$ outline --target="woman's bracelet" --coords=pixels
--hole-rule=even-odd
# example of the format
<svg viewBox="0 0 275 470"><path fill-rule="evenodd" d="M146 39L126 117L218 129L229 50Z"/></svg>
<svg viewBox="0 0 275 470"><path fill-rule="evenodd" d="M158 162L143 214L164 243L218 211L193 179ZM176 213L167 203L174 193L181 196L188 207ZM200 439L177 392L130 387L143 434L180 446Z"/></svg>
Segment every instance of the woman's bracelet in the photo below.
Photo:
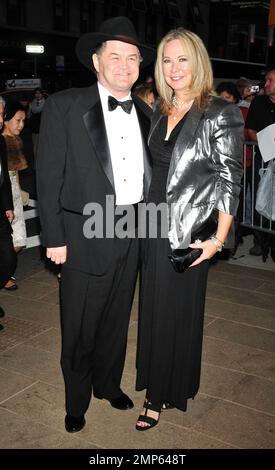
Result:
<svg viewBox="0 0 275 470"><path fill-rule="evenodd" d="M223 247L225 243L220 240L215 234L214 237L217 238L215 239L219 241L222 247Z"/></svg>
<svg viewBox="0 0 275 470"><path fill-rule="evenodd" d="M224 243L215 236L212 236L210 239L210 240L215 246L218 252L221 252L224 246Z"/></svg>

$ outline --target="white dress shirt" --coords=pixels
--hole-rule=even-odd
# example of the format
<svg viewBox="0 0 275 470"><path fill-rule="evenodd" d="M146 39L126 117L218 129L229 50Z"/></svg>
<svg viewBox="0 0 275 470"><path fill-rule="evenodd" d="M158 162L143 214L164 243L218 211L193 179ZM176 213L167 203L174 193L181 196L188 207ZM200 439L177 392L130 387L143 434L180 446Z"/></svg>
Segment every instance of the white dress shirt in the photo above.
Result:
<svg viewBox="0 0 275 470"><path fill-rule="evenodd" d="M134 105L133 106L130 114L128 114L119 106L113 111L108 111L108 96L114 96L98 82L98 87L102 106L111 157L116 197L116 205L125 205L137 203L143 199L143 176L144 172L143 151L142 139L138 119ZM125 101L131 99L130 94L117 101Z"/></svg>

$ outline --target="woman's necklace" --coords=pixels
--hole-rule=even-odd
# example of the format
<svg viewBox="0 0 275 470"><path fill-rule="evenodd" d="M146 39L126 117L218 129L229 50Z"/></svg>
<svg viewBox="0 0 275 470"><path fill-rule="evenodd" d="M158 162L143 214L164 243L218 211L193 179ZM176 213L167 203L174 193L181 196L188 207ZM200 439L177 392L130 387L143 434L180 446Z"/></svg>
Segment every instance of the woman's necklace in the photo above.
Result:
<svg viewBox="0 0 275 470"><path fill-rule="evenodd" d="M175 110L172 114L172 116L173 120L177 120L179 117L183 117L183 116L187 110L188 111L191 107L192 105L194 100L185 101L181 101L176 98L176 96L173 96L172 101L172 105Z"/></svg>

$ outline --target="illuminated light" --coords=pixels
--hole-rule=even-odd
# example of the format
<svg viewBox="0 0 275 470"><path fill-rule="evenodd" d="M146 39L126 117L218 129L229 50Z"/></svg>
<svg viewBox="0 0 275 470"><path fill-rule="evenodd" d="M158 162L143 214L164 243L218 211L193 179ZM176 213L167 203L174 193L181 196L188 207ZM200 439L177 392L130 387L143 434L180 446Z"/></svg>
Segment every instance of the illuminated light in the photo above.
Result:
<svg viewBox="0 0 275 470"><path fill-rule="evenodd" d="M42 45L26 45L26 52L29 53L35 53L39 54L44 53L44 46Z"/></svg>

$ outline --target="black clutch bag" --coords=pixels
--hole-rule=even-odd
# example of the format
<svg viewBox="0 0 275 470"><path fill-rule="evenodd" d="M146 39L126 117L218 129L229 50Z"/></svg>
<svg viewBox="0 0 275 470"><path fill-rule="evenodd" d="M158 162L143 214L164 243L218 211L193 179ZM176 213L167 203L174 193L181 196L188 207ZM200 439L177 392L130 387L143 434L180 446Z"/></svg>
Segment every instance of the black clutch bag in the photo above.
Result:
<svg viewBox="0 0 275 470"><path fill-rule="evenodd" d="M171 255L167 255L170 260L176 272L181 273L185 272L192 263L202 254L203 250L199 248L193 249L189 247L190 248L184 249L177 249L173 251Z"/></svg>
<svg viewBox="0 0 275 470"><path fill-rule="evenodd" d="M185 272L188 268L196 259L200 257L203 251L201 248L193 248L189 247L185 249L179 249L173 250L171 255L167 255L177 273L181 273ZM194 243L198 240L203 241L208 239L216 232L217 226L217 219L213 213L212 218L205 224L194 234L192 234L191 238L191 242Z"/></svg>

